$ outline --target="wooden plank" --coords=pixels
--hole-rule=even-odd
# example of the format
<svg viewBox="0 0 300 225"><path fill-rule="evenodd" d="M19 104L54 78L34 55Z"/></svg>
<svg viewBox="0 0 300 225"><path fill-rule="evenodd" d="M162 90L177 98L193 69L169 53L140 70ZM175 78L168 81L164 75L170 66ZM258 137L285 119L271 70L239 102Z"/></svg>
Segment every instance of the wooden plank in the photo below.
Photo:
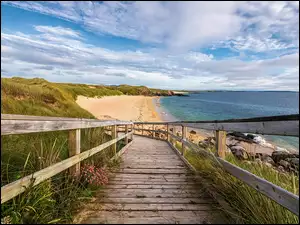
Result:
<svg viewBox="0 0 300 225"><path fill-rule="evenodd" d="M107 142L89 150L84 152L62 161L46 168L25 177L6 185L1 188L1 204L11 199L21 193L24 192L27 187L33 182L33 186L34 186L67 169L79 162L101 151L125 137L125 135L112 140ZM130 135L131 133L126 134Z"/></svg>
<svg viewBox="0 0 300 225"><path fill-rule="evenodd" d="M112 184L114 185L109 184L104 187L106 189L122 189L126 188L135 189L195 189L199 190L199 183L198 185L194 184L180 184L182 185L174 184L173 185L167 184L154 184L156 185L149 184L123 184L121 181L120 183L122 184Z"/></svg>
<svg viewBox="0 0 300 225"><path fill-rule="evenodd" d="M191 181L186 180L188 181L181 180L183 181L167 181L157 180L159 181L153 180L137 180L135 181L131 180L113 179L111 180L109 180L109 184L112 185L117 185L121 183L123 185L181 185L185 186L194 185L203 185L199 182Z"/></svg>
<svg viewBox="0 0 300 225"><path fill-rule="evenodd" d="M76 121L45 121L17 120L1 120L1 135L18 134L32 133L53 131L64 130L81 129L86 128L101 127L113 125L124 124L129 124L132 122L122 121L83 121L85 120L80 121L74 120Z"/></svg>
<svg viewBox="0 0 300 225"><path fill-rule="evenodd" d="M217 154L219 157L224 159L225 157L227 145L226 147L226 132L224 131L217 130L216 133L216 142Z"/></svg>
<svg viewBox="0 0 300 225"><path fill-rule="evenodd" d="M207 203L214 203L214 201L210 198L192 198L194 197L188 198L183 198L177 197L179 198L104 198L98 199L94 202L97 203L141 203L145 204L158 203L164 204L165 203L180 204L184 204Z"/></svg>
<svg viewBox="0 0 300 225"><path fill-rule="evenodd" d="M77 130L73 130L69 131L68 145L69 149L69 157L80 154L80 138L81 130L79 129L75 129ZM69 168L70 175L71 174L75 176L80 176L80 161L73 166Z"/></svg>
<svg viewBox="0 0 300 225"><path fill-rule="evenodd" d="M217 216L218 212L214 211L103 211L100 213L96 211L89 211L84 213L88 215L87 217L81 216L77 223L90 224L176 224L180 223L185 224L222 224L226 220L221 219L217 219L221 216Z"/></svg>
<svg viewBox="0 0 300 225"><path fill-rule="evenodd" d="M284 207L286 208L298 216L299 216L299 196L296 195L274 184L255 175L226 161L220 158L217 158L220 163L222 164L226 171L230 173L232 175L241 180L261 193L265 195Z"/></svg>
<svg viewBox="0 0 300 225"><path fill-rule="evenodd" d="M189 172L187 169L155 169L156 170L150 169L130 169L124 168L119 170L118 173L125 173L142 174L185 174Z"/></svg>
<svg viewBox="0 0 300 225"><path fill-rule="evenodd" d="M149 179L153 178L157 179L158 178L162 179L177 178L191 178L198 179L199 177L194 175L194 174L159 174L137 174L119 173L115 173L111 172L110 174L111 176L120 177L137 178L144 178Z"/></svg>
<svg viewBox="0 0 300 225"><path fill-rule="evenodd" d="M99 197L104 197L108 198L113 197L120 197L125 198L123 197L138 198L178 198L178 196L183 197L181 198L190 197L196 197L207 196L207 193L199 191L199 190L188 189L184 190L170 189L138 189L140 190L134 189L125 189L121 191L117 189L100 189L97 195Z"/></svg>
<svg viewBox="0 0 300 225"><path fill-rule="evenodd" d="M164 204L160 204L150 203L146 204L140 203L141 204L131 203L124 204L112 203L105 203L101 204L97 204L97 210L106 211L157 211L155 210L164 211L173 211L178 210L183 211L211 211L212 209L212 203L207 204L203 203L198 203L192 204L186 203L188 204L170 204L168 203ZM88 205L93 204L92 202Z"/></svg>
<svg viewBox="0 0 300 225"><path fill-rule="evenodd" d="M151 164L146 165L142 164L137 165L135 164L132 165L130 164L125 165L127 164L123 165L122 166L121 164L120 169L156 169L154 170L159 169L166 169L170 170L175 169L181 169L187 167L184 165L163 165L159 164L155 165Z"/></svg>

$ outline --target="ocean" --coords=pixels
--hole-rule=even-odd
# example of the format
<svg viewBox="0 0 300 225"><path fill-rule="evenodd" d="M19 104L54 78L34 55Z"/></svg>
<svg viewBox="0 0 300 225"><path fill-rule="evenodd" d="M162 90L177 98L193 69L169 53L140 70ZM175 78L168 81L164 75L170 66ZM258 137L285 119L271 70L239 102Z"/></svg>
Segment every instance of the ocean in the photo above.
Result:
<svg viewBox="0 0 300 225"><path fill-rule="evenodd" d="M161 110L164 114L164 119L169 121L180 120L218 120L238 118L245 118L269 116L295 114L299 114L299 92L256 92L252 91L242 92L221 92L205 92L192 94L188 97L175 96L167 97L161 97L159 101L161 106ZM299 137L292 137L268 135L263 136L261 136L263 142L271 142L277 146L282 148L299 151Z"/></svg>

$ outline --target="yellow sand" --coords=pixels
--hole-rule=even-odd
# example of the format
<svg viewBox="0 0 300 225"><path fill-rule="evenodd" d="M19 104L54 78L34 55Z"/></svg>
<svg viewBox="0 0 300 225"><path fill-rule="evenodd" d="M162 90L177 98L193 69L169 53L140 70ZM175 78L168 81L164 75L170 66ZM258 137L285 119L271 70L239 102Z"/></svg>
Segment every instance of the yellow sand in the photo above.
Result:
<svg viewBox="0 0 300 225"><path fill-rule="evenodd" d="M120 120L143 121L147 121L151 122L156 121L162 121L155 109L153 102L153 98L157 97L137 96L129 96L123 95L121 96L107 96L100 98L90 98L83 96L78 96L76 101L79 106L93 114L97 118L103 120L116 119Z"/></svg>

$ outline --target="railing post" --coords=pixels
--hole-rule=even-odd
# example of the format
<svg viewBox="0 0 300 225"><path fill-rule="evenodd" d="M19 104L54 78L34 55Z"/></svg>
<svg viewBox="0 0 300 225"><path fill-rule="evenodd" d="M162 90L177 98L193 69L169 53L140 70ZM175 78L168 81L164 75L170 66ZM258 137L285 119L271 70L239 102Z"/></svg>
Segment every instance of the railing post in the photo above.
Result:
<svg viewBox="0 0 300 225"><path fill-rule="evenodd" d="M112 134L112 140L116 139L117 137L117 126L116 125L112 125L112 132L111 130ZM112 146L114 155L116 155L116 151L117 143L114 143Z"/></svg>
<svg viewBox="0 0 300 225"><path fill-rule="evenodd" d="M186 140L187 127L183 126L182 127L182 139L185 140ZM185 156L185 153L186 151L184 143L182 141L182 155Z"/></svg>
<svg viewBox="0 0 300 225"><path fill-rule="evenodd" d="M69 153L69 157L71 157L75 155L80 154L80 138L81 134L80 129L75 129L77 130L70 130L69 133L68 141ZM78 163L71 167L69 169L70 174L75 176L79 176L80 174L80 162L78 162Z"/></svg>
<svg viewBox="0 0 300 225"><path fill-rule="evenodd" d="M144 130L144 124L142 124L142 136L144 132L143 128Z"/></svg>
<svg viewBox="0 0 300 225"><path fill-rule="evenodd" d="M216 133L216 142L217 156L221 158L225 158L226 150L226 131L217 130Z"/></svg>
<svg viewBox="0 0 300 225"><path fill-rule="evenodd" d="M125 136L128 132L128 125L125 125ZM129 144L128 143L128 136L126 136L125 139L125 145Z"/></svg>

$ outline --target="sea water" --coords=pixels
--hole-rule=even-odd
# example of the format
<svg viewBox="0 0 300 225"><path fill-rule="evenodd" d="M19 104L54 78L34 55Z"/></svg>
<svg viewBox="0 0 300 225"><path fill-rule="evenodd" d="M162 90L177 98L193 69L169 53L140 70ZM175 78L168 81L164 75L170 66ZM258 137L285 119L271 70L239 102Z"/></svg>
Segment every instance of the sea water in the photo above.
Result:
<svg viewBox="0 0 300 225"><path fill-rule="evenodd" d="M192 94L188 97L175 96L167 97L161 97L159 101L161 106L160 113L163 117L163 119L170 121L179 120L218 120L244 118L284 115L295 114L299 114L299 92L256 92L252 91L246 92L224 92L218 91L216 92L203 92ZM266 135L262 136L258 136L257 141L264 145L268 145L269 141L281 148L299 151L299 137L294 137Z"/></svg>

